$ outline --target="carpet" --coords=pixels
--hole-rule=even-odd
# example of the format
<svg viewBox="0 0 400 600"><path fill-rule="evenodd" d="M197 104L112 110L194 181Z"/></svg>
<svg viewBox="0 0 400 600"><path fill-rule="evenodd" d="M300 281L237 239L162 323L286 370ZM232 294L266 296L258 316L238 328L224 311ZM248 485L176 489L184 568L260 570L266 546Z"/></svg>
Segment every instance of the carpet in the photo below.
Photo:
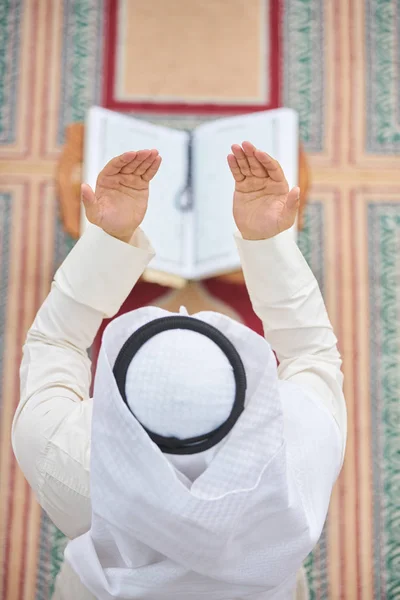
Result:
<svg viewBox="0 0 400 600"><path fill-rule="evenodd" d="M319 545L306 562L312 600L400 599L400 404L398 396L400 367L399 326L400 262L400 142L398 68L399 0L270 0L205 0L170 0L171 12L157 22L143 3L95 0L1 0L0 5L0 359L1 400L0 443L0 598L7 600L48 600L66 541L41 512L13 458L10 442L11 421L18 399L18 369L24 336L49 288L52 274L73 244L59 224L54 175L66 124L83 119L86 108L94 102L137 113L149 120L188 128L208 118L281 104L295 108L300 114L301 137L311 165L312 187L300 245L321 286L344 359L345 388L349 417L349 434L345 466L333 496L329 517ZM243 319L250 319L245 296L230 303L220 283L205 284L188 302L208 302ZM179 302L175 292L147 287L148 301L168 305ZM184 41L186 63L170 52L161 62L162 70L154 70L160 45L178 52ZM214 54L204 49L204 25L208 21ZM146 62L133 63L139 41L147 52ZM122 22L133 43L119 44ZM239 34L243 43L240 54L236 47ZM235 57L227 70L229 56Z"/></svg>

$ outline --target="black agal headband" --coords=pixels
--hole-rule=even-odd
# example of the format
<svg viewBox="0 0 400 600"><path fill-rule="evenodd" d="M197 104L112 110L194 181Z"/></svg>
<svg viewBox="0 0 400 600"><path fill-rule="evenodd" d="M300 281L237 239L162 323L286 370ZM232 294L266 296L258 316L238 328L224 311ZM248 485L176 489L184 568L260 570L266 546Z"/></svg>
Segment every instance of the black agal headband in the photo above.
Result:
<svg viewBox="0 0 400 600"><path fill-rule="evenodd" d="M231 431L244 409L246 386L246 375L243 363L235 347L223 333L213 326L198 319L185 316L175 316L156 319L142 326L127 339L118 355L113 369L113 373L121 396L131 413L135 416L127 401L125 388L127 372L132 360L141 347L150 339L156 335L168 330L181 329L190 330L206 336L216 344L226 356L232 367L236 386L235 398L230 415L220 426L208 433L191 438L181 439L174 437L165 437L157 434L143 427L153 442L165 453L178 455L199 453L209 449L217 444Z"/></svg>

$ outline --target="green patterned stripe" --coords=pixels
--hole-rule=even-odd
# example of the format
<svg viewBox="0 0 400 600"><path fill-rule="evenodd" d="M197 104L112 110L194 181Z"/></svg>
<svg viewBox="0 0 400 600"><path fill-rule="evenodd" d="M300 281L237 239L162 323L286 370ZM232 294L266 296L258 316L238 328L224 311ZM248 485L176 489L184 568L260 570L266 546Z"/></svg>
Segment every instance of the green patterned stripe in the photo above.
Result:
<svg viewBox="0 0 400 600"><path fill-rule="evenodd" d="M4 114L7 107L5 100L6 91L5 80L6 82L7 64L7 58L9 38L9 28L10 6L10 0L5 0L0 3L0 83L1 81L0 90L0 132L3 133L6 127L5 116Z"/></svg>
<svg viewBox="0 0 400 600"><path fill-rule="evenodd" d="M8 193L0 192L0 282L0 381L2 381L3 369L3 363L5 347L5 339L7 323L6 322L6 315L8 299L9 283L9 270L11 237L12 203L12 194ZM0 396L0 408L1 408L3 400Z"/></svg>
<svg viewBox="0 0 400 600"><path fill-rule="evenodd" d="M54 579L52 576L52 567L50 557L53 545L53 532L55 528L46 513L42 511L39 545L39 567L37 575L35 600L49 600L51 597L51 591L54 587Z"/></svg>
<svg viewBox="0 0 400 600"><path fill-rule="evenodd" d="M324 271L324 223L324 210L321 202L312 201L308 203L305 211L303 228L298 235L298 245L315 276L323 294L324 292L325 282Z"/></svg>
<svg viewBox="0 0 400 600"><path fill-rule="evenodd" d="M51 562L50 578L50 598L54 591L55 584L56 578L61 568L64 558L64 554L65 548L67 544L67 540L65 536L53 525L52 532Z"/></svg>
<svg viewBox="0 0 400 600"><path fill-rule="evenodd" d="M59 142L63 143L65 126L70 123L84 120L86 111L91 105L101 103L101 81L103 41L104 30L103 23L104 15L103 0L64 0L64 20L63 43L61 89L61 102L59 120L59 130L58 134Z"/></svg>
<svg viewBox="0 0 400 600"><path fill-rule="evenodd" d="M287 0L285 3L283 33L284 49L283 64L284 74L283 95L283 104L297 110L299 114L300 135L307 151L314 152L319 152L323 150L324 129L324 95L323 78L324 56L324 29L323 0Z"/></svg>
<svg viewBox="0 0 400 600"><path fill-rule="evenodd" d="M36 593L35 600L47 600L52 597L54 591L56 579L64 559L64 551L67 543L67 539L54 525L50 520L46 513L42 510L41 536L40 538L39 555L40 565L39 574L36 586Z"/></svg>
<svg viewBox="0 0 400 600"><path fill-rule="evenodd" d="M100 101L100 97L103 33L103 0L64 0L64 22L61 90L61 100L58 137L60 144L63 143L65 126L70 123L83 120L88 107ZM36 590L36 600L48 600L53 591L56 577L62 563L66 539L44 514L42 520L38 576ZM54 251L55 271L75 243L64 231L57 218Z"/></svg>
<svg viewBox="0 0 400 600"><path fill-rule="evenodd" d="M21 8L22 0L0 0L0 143L5 144L10 144L15 142L16 119L16 111L17 103L16 96L18 76L18 63L20 51L20 46Z"/></svg>
<svg viewBox="0 0 400 600"><path fill-rule="evenodd" d="M323 294L325 285L324 268L324 212L322 203L318 202L313 202L308 204L306 209L303 230L299 233L298 240L298 244L316 278ZM317 598L328 598L327 552L326 541L327 534L325 528L318 544L313 553L311 553L305 562L305 567L309 584L310 600L314 600Z"/></svg>
<svg viewBox="0 0 400 600"><path fill-rule="evenodd" d="M309 555L304 563L304 567L306 571L309 588L309 600L324 599L328 598L328 582L327 559L327 532L325 527L318 544L312 553Z"/></svg>
<svg viewBox="0 0 400 600"><path fill-rule="evenodd" d="M377 154L389 154L400 151L399 94L399 80L396 78L399 58L398 46L399 40L400 0L367 0L366 6L365 27L366 33L365 38L367 62L367 78L366 85L367 105L368 109L365 115L365 121L367 152Z"/></svg>
<svg viewBox="0 0 400 600"><path fill-rule="evenodd" d="M395 204L391 203L371 203L368 208L369 259L371 344L370 349L371 375L371 394L373 470L374 551L374 597L392 600L400 598L400 405L399 397L400 383L400 328L398 316L400 276L400 202Z"/></svg>
<svg viewBox="0 0 400 600"><path fill-rule="evenodd" d="M63 552L67 541L64 535L55 527L47 516L42 510L42 519L40 531L39 556L35 600L48 600L53 593L55 581L63 560ZM60 266L64 259L72 248L75 242L64 230L57 214L56 216L55 227L55 234L53 250L54 256L54 272Z"/></svg>

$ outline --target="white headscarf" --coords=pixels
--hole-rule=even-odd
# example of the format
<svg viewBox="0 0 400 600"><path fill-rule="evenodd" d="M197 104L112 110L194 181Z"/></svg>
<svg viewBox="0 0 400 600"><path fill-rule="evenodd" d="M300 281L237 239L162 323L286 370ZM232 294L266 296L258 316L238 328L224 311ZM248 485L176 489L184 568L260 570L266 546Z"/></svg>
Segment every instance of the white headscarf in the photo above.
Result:
<svg viewBox="0 0 400 600"><path fill-rule="evenodd" d="M150 306L127 314L113 321L105 331L98 362L95 384L91 457L92 524L90 531L68 545L66 557L87 588L100 600L147 598L153 600L214 600L290 598L298 570L320 535L327 511L332 485L339 469L336 432L324 413L301 390L278 381L275 357L267 342L248 328L220 314L204 312L192 316L216 327L232 342L242 359L247 377L245 409L233 429L221 443L203 453L183 456L165 455L151 440L139 421L153 432L166 436L189 437L212 430L226 420L232 408L235 388L231 366L224 354L208 338L187 330L167 331L152 338L139 351L129 367L126 385L127 406L122 399L113 375L113 366L123 344L139 327L155 319L172 314Z"/></svg>

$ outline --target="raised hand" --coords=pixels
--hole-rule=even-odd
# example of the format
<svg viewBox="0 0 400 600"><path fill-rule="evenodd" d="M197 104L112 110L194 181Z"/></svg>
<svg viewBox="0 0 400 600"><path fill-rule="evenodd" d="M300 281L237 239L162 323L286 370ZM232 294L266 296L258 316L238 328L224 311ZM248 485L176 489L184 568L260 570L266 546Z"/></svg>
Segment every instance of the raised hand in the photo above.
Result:
<svg viewBox="0 0 400 600"><path fill-rule="evenodd" d="M147 209L149 193L149 182L156 174L162 161L156 149L127 152L114 158L103 168L97 179L95 191L87 184L82 185L82 198L85 208L87 217L90 222L100 227L107 233L125 242L129 242L133 234L143 221Z"/></svg>
<svg viewBox="0 0 400 600"><path fill-rule="evenodd" d="M228 154L228 164L235 180L235 187L233 208L234 218L237 226L244 239L258 240L271 238L289 228L294 224L298 208L300 188L296 187L289 191L289 187L280 164L266 153L256 149L254 145L249 142L245 142L241 145L232 145L232 154Z"/></svg>

